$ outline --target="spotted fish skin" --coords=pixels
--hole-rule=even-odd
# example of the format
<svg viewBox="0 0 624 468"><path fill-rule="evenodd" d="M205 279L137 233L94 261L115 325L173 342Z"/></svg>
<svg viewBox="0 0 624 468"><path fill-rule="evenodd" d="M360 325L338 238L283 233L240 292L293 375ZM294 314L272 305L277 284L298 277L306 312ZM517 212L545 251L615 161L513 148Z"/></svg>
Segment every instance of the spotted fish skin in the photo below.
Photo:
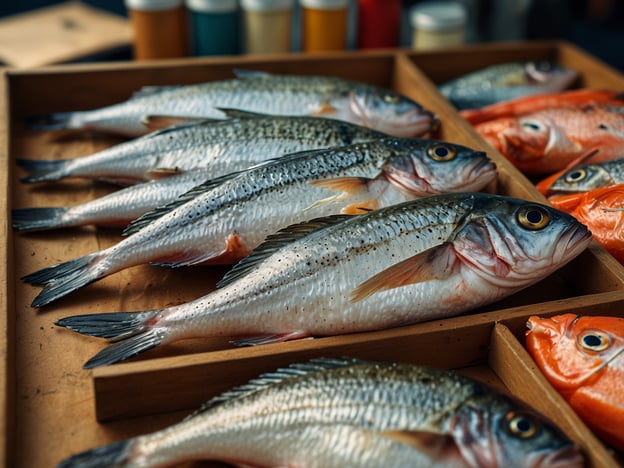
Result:
<svg viewBox="0 0 624 468"><path fill-rule="evenodd" d="M549 422L523 404L513 402L487 386L453 372L408 364L364 361L350 358L325 358L297 364L268 373L211 400L189 418L163 430L78 454L61 462L58 468L87 467L143 467L168 466L184 460L209 459L254 466L340 467L345 466L387 467L416 466L457 467L581 467L584 460L577 447Z"/></svg>
<svg viewBox="0 0 624 468"><path fill-rule="evenodd" d="M280 75L258 72L237 71L237 79L215 81L183 86L145 86L129 100L99 109L55 114L29 119L28 123L31 128L44 130L63 129L92 129L132 136L143 135L149 130L142 122L146 116L161 115L184 118L225 118L220 108L229 108L280 115L316 115L343 120L367 126L400 137L423 136L438 127L439 121L435 114L407 97L393 91L363 83L326 76Z"/></svg>
<svg viewBox="0 0 624 468"><path fill-rule="evenodd" d="M200 264L230 264L240 260L272 233L290 224L336 213L355 214L432 193L481 189L496 177L495 166L484 153L466 147L432 140L389 139L323 150L295 153L201 185L171 204L139 218L126 229L127 238L109 248L26 276L25 281L46 287L32 304L37 307L45 305L91 282L131 266L149 262L172 266Z"/></svg>

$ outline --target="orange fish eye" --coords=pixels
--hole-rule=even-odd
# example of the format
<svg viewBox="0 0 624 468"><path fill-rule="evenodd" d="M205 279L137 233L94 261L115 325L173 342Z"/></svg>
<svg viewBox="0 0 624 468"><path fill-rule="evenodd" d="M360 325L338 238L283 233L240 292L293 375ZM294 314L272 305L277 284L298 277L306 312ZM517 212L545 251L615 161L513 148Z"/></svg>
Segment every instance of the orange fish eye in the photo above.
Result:
<svg viewBox="0 0 624 468"><path fill-rule="evenodd" d="M509 411L505 417L507 424L506 428L508 433L513 436L523 439L528 439L537 435L540 429L540 425L537 419L527 412L519 411Z"/></svg>
<svg viewBox="0 0 624 468"><path fill-rule="evenodd" d="M456 153L455 149L449 146L442 144L438 144L428 148L427 153L433 160L442 162L451 161L456 157Z"/></svg>
<svg viewBox="0 0 624 468"><path fill-rule="evenodd" d="M569 183L574 183L583 180L587 176L587 172L585 169L581 168L577 168L569 172L565 175L565 181Z"/></svg>
<svg viewBox="0 0 624 468"><path fill-rule="evenodd" d="M523 227L532 230L538 230L542 229L548 225L550 221L550 215L546 209L537 205L527 205L520 208L517 213L516 216L518 223Z"/></svg>
<svg viewBox="0 0 624 468"><path fill-rule="evenodd" d="M601 352L609 348L611 344L611 339L608 334L599 330L583 330L577 337L577 345L584 350L592 352Z"/></svg>

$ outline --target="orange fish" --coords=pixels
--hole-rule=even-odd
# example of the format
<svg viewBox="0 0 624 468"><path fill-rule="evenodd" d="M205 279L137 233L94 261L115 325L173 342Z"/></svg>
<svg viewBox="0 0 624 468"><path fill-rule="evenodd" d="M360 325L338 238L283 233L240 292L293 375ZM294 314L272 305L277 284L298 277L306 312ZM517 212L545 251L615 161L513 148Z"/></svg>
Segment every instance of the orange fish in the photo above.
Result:
<svg viewBox="0 0 624 468"><path fill-rule="evenodd" d="M549 174L562 170L589 152L597 150L591 161L596 162L619 158L624 152L624 106L598 105L589 105L581 107L565 107L544 109L515 117L503 117L475 125L475 129L517 167L527 175L538 175Z"/></svg>
<svg viewBox="0 0 624 468"><path fill-rule="evenodd" d="M569 313L548 318L530 317L527 324L526 345L529 352L547 379L560 394L565 398L583 421L600 437L620 450L624 450L624 318L604 316L581 316Z"/></svg>
<svg viewBox="0 0 624 468"><path fill-rule="evenodd" d="M595 239L620 262L624 264L624 183L583 192L550 198L550 203L556 208L572 215L579 221L588 227Z"/></svg>
<svg viewBox="0 0 624 468"><path fill-rule="evenodd" d="M624 94L618 91L603 89L587 89L582 89L526 96L504 101L480 108L460 111L461 115L473 125L504 117L514 117L546 109L568 106L584 106L594 104L610 104L618 106L624 105Z"/></svg>

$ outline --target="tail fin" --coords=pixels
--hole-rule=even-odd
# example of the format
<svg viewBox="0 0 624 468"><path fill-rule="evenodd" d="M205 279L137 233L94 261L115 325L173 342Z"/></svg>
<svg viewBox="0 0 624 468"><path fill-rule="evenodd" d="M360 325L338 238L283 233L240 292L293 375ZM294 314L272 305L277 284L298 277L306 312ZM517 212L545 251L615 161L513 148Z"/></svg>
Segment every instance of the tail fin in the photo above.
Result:
<svg viewBox="0 0 624 468"><path fill-rule="evenodd" d="M75 112L63 112L59 113L54 113L35 116L26 118L25 123L26 128L34 130L48 131L53 130L58 130L70 128L70 121L74 113Z"/></svg>
<svg viewBox="0 0 624 468"><path fill-rule="evenodd" d="M16 164L28 172L27 176L20 180L24 183L32 183L56 181L68 176L65 171L66 160L44 160L22 159L17 159Z"/></svg>
<svg viewBox="0 0 624 468"><path fill-rule="evenodd" d="M90 314L63 318L55 324L85 335L104 338L108 338L113 344L101 351L87 362L84 366L85 370L101 366L108 365L123 361L158 346L163 340L166 334L164 328L153 328L148 322L157 314L158 310L151 311Z"/></svg>
<svg viewBox="0 0 624 468"><path fill-rule="evenodd" d="M131 440L125 440L89 450L69 457L61 461L56 468L110 468L126 466L130 460L129 459Z"/></svg>
<svg viewBox="0 0 624 468"><path fill-rule="evenodd" d="M63 216L69 209L62 207L55 208L51 206L46 208L34 208L12 209L12 227L19 231L31 231L53 229L63 227L71 225L63 220Z"/></svg>
<svg viewBox="0 0 624 468"><path fill-rule="evenodd" d="M46 268L22 277L22 280L36 286L46 285L40 293L32 302L32 307L42 307L52 302L65 296L70 293L95 281L100 278L100 274L94 271L91 267L99 253L94 253L63 263Z"/></svg>

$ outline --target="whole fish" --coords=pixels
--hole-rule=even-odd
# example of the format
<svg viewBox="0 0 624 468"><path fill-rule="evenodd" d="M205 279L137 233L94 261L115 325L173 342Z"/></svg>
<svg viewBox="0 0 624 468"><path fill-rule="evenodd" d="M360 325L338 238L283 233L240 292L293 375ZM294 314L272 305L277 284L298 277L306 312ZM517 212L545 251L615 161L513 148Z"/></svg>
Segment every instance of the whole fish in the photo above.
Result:
<svg viewBox="0 0 624 468"><path fill-rule="evenodd" d="M155 115L185 118L225 118L219 109L224 107L280 115L314 115L333 118L358 124L400 137L422 136L431 132L440 124L435 115L412 100L396 92L367 84L328 76L281 75L260 72L237 70L235 79L215 81L192 85L144 87L127 101L93 110L60 113L32 118L27 123L32 128L44 130L67 129L92 129L132 136L145 134L149 129L141 122L145 117Z"/></svg>
<svg viewBox="0 0 624 468"><path fill-rule="evenodd" d="M527 324L526 342L528 350L547 379L553 386L570 404L584 422L602 438L620 450L624 450L624 319L620 317L598 316L583 316L569 313L548 318L530 317Z"/></svg>
<svg viewBox="0 0 624 468"><path fill-rule="evenodd" d="M569 169L556 173L552 176L539 182L536 186L541 193L547 196L584 192L596 189L624 183L624 158L586 164L582 164L576 165Z"/></svg>
<svg viewBox="0 0 624 468"><path fill-rule="evenodd" d="M441 85L438 89L457 109L471 109L480 108L498 102L534 94L561 91L573 85L579 78L578 72L570 68L561 66L548 61L532 62L512 62L493 65L459 77Z"/></svg>
<svg viewBox="0 0 624 468"><path fill-rule="evenodd" d="M22 181L28 183L53 181L69 177L80 177L104 180L125 184L130 184L167 176L199 167L211 168L212 179L239 170L280 155L310 149L340 146L374 139L388 135L364 127L332 119L301 116L273 116L226 109L222 111L231 118L220 121L209 121L179 125L151 133L143 137L123 143L87 156L64 160L17 159L17 163L29 173Z"/></svg>
<svg viewBox="0 0 624 468"><path fill-rule="evenodd" d="M89 225L124 228L135 219L150 211L173 202L180 196L211 178L212 170L204 168L197 168L168 177L126 187L85 203L69 207L44 207L16 208L12 209L12 228L21 231L38 231Z"/></svg>
<svg viewBox="0 0 624 468"><path fill-rule="evenodd" d="M387 138L365 143L323 150L294 153L206 183L184 195L170 205L147 214L132 222L126 230L127 238L107 249L35 272L23 279L33 284L46 286L32 303L36 307L43 306L83 286L122 269L149 262L172 266L200 264L234 263L246 255L269 235L290 224L336 213L354 214L433 193L481 189L496 177L495 166L484 153L458 145L430 140Z"/></svg>
<svg viewBox="0 0 624 468"><path fill-rule="evenodd" d="M517 167L527 175L537 175L550 174L568 167L570 163L592 151L597 150L590 162L596 162L619 158L624 153L624 106L617 107L613 106L593 105L580 108L576 107L565 107L548 109L515 117L506 117L489 121L476 125L475 129Z"/></svg>
<svg viewBox="0 0 624 468"><path fill-rule="evenodd" d="M624 264L624 183L579 193L553 197L549 199L550 203L557 208L570 214L588 227L597 241L620 262Z"/></svg>
<svg viewBox="0 0 624 468"><path fill-rule="evenodd" d="M620 91L605 89L593 89L583 88L581 89L569 90L558 92L525 96L496 103L477 109L468 109L460 111L461 115L473 125L504 117L514 117L543 110L568 106L584 107L589 105L606 104L617 106L624 105L624 94Z"/></svg>
<svg viewBox="0 0 624 468"><path fill-rule="evenodd" d="M365 361L347 358L325 358L291 365L263 375L210 400L198 411L181 422L162 430L77 454L62 461L58 468L86 467L167 466L183 461L200 459L225 461L236 465L257 466L337 467L358 466L387 468L412 466L425 467L582 467L585 461L579 449L558 428L524 404L508 398L483 384L452 371L398 363Z"/></svg>
<svg viewBox="0 0 624 468"><path fill-rule="evenodd" d="M62 319L56 324L86 335L108 338L115 342L87 362L84 367L91 368L122 361L159 345L186 338L211 336L244 337L236 344L255 345L314 336L324 336L383 329L456 315L493 302L539 281L578 255L589 243L591 236L588 230L573 218L552 208L518 199L482 193L461 193L431 196L394 205L358 216L335 216L289 227L272 236L225 275L215 291L193 301L159 310L79 315Z"/></svg>

